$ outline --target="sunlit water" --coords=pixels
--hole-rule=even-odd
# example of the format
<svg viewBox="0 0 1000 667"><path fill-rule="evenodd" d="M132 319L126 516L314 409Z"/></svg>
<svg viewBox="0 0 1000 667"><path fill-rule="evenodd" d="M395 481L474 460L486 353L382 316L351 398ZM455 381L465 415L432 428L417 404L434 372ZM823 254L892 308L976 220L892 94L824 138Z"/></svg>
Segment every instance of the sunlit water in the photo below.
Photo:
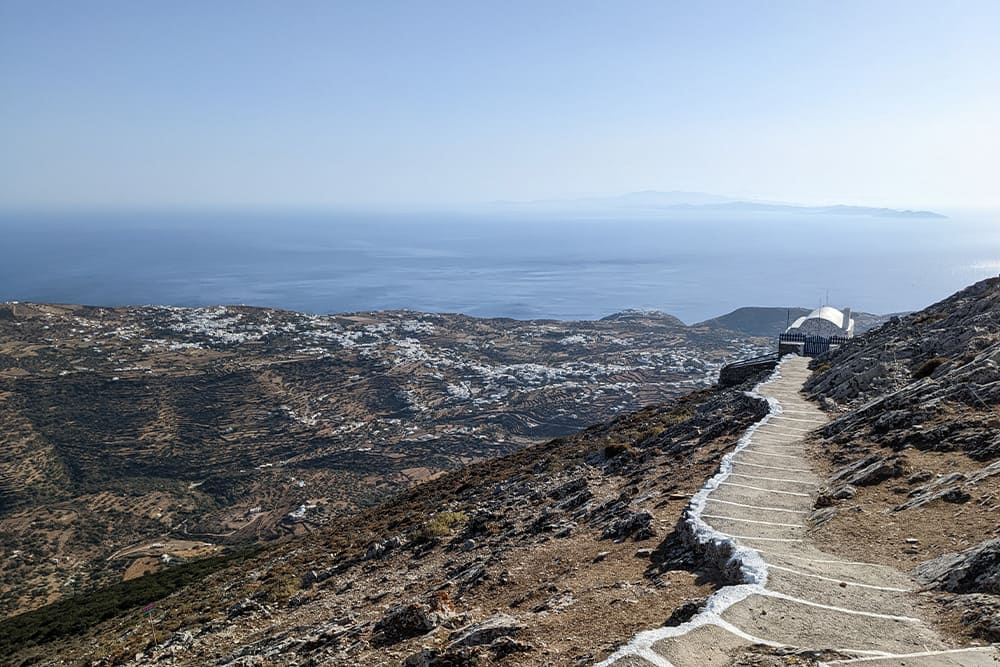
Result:
<svg viewBox="0 0 1000 667"><path fill-rule="evenodd" d="M242 303L314 312L338 312L402 308L520 318L593 319L627 308L660 308L692 323L744 305L817 305L829 295L830 302L872 312L890 312L920 308L1000 269L1000 218L981 213L929 220L742 215L739 219L698 216L667 220L509 220L473 215L384 216L337 214L164 214L48 215L7 214L0 217L3 253L0 268L0 299L106 305L139 304L201 305Z"/></svg>

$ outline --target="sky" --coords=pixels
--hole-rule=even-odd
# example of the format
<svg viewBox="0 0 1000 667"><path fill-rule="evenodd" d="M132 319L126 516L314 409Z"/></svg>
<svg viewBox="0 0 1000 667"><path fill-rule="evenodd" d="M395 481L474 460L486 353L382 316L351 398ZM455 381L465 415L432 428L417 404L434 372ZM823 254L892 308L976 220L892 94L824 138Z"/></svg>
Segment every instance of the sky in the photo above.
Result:
<svg viewBox="0 0 1000 667"><path fill-rule="evenodd" d="M258 2L247 0L144 2L0 0L0 207L409 206L608 195L641 190L686 190L814 204L842 203L912 207L1000 207L1000 2L993 0L787 2L547 1Z"/></svg>

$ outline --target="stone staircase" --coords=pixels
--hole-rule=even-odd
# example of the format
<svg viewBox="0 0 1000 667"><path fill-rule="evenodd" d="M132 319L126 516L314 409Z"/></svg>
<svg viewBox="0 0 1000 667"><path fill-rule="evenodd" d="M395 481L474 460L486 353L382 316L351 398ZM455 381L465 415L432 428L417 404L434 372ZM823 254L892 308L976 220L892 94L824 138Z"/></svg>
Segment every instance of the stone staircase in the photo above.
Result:
<svg viewBox="0 0 1000 667"><path fill-rule="evenodd" d="M737 557L752 562L746 583L722 588L703 611L683 625L640 633L628 644L602 663L600 667L704 667L729 664L733 651L751 644L831 650L845 657L820 664L883 667L926 667L935 666L998 667L1000 654L995 647L952 648L920 617L910 577L890 567L841 559L813 547L805 528L820 481L804 453L803 435L827 422L827 416L799 392L809 373L806 358L784 358L773 377L755 390L772 404L771 413L743 439L731 458L731 469L710 480L704 503L692 503L689 520L708 525L698 536L703 542L738 546Z"/></svg>

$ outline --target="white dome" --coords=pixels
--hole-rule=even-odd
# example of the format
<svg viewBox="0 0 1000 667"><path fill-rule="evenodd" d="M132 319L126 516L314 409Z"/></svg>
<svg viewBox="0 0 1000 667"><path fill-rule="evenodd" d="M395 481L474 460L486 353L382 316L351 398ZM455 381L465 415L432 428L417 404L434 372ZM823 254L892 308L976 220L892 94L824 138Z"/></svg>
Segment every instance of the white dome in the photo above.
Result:
<svg viewBox="0 0 1000 667"><path fill-rule="evenodd" d="M808 315L806 319L823 319L829 321L839 328L843 328L844 314L839 310L830 306L823 306L814 310Z"/></svg>
<svg viewBox="0 0 1000 667"><path fill-rule="evenodd" d="M801 333L811 335L821 335L826 336L841 335L853 336L855 322L852 318L847 320L847 326L845 326L845 313L831 306L822 306L810 312L807 316L797 318L786 331L790 333Z"/></svg>

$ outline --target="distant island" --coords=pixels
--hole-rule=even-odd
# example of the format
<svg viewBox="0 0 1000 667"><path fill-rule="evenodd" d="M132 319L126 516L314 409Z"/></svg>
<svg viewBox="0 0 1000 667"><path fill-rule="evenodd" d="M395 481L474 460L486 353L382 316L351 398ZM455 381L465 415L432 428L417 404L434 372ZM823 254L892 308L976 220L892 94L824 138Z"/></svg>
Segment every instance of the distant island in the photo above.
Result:
<svg viewBox="0 0 1000 667"><path fill-rule="evenodd" d="M524 202L500 201L487 204L488 210L507 213L571 213L631 215L650 216L677 212L692 213L764 213L855 217L860 216L888 218L929 219L947 219L945 215L932 211L846 205L810 206L791 203L744 200L706 193L677 191L642 191L616 196L558 200L539 200Z"/></svg>

